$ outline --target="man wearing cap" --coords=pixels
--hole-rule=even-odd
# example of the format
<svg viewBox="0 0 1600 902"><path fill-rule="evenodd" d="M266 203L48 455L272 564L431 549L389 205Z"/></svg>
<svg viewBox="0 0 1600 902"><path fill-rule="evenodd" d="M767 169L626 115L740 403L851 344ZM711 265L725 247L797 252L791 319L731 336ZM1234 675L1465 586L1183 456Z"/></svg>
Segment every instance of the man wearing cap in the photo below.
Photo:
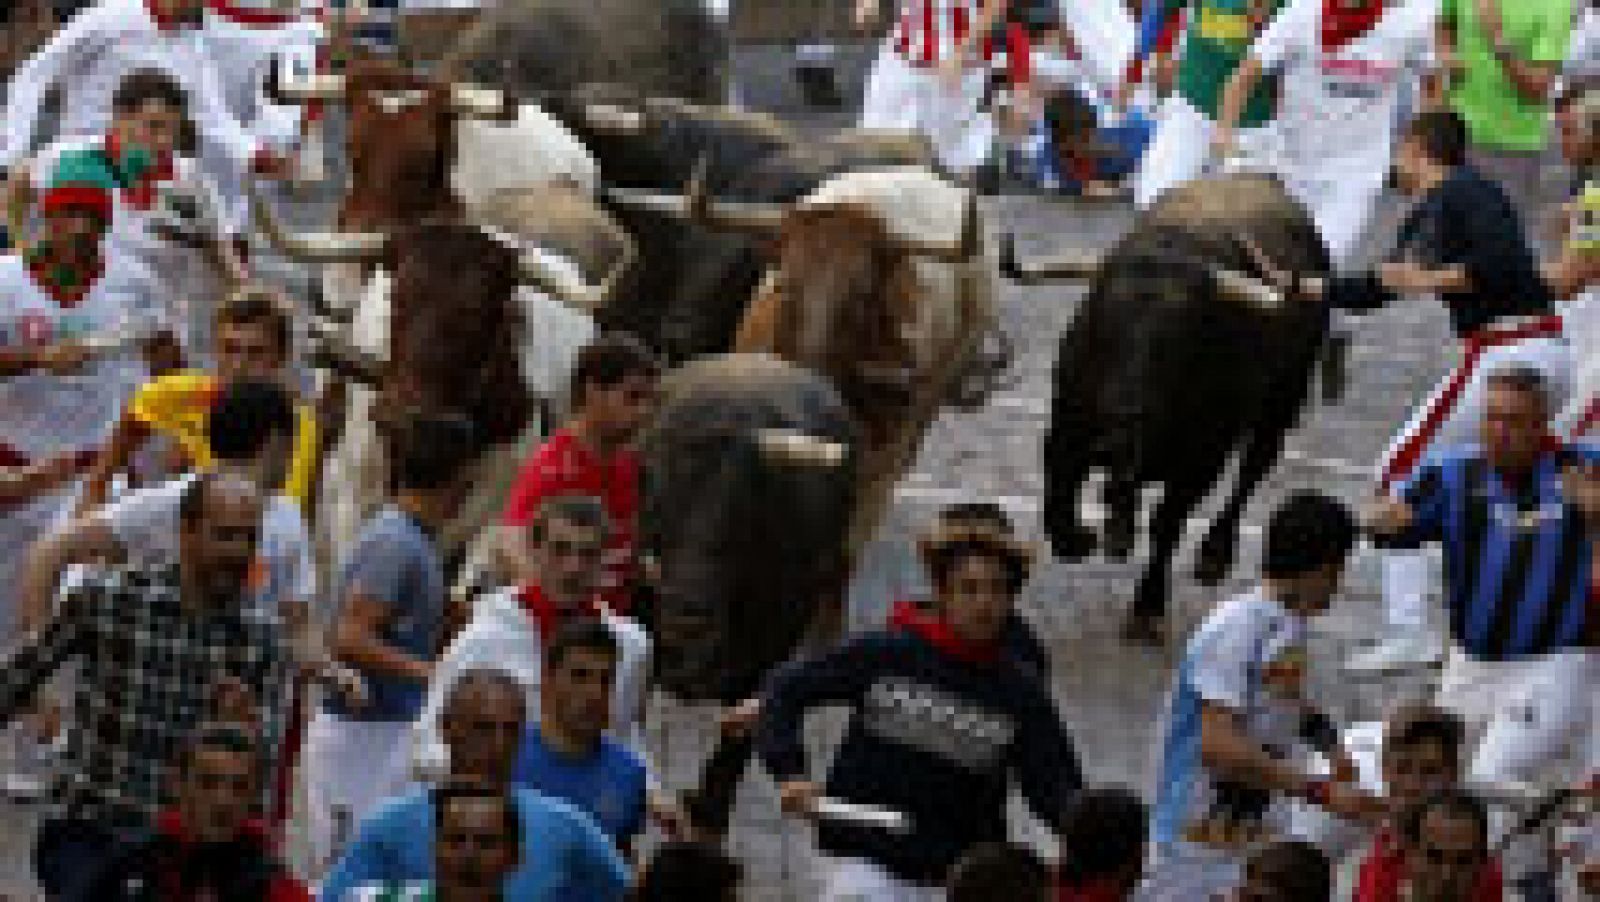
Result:
<svg viewBox="0 0 1600 902"><path fill-rule="evenodd" d="M33 152L45 99L53 86L61 88L60 136L97 136L106 134L112 114L112 97L125 76L136 69L158 68L172 76L189 96L191 118L197 131L208 170L253 171L260 174L277 174L284 168L281 158L250 132L227 107L216 65L208 54L199 32L203 0L100 0L67 23L16 71L6 91L4 139L0 147L0 168L8 168Z"/></svg>
<svg viewBox="0 0 1600 902"><path fill-rule="evenodd" d="M783 808L792 815L818 819L820 796L898 811L908 818L905 830L819 818L818 845L834 862L821 899L937 900L950 867L976 844L1006 839L1006 802L1015 781L1034 814L1053 828L1059 826L1066 801L1082 782L1074 747L1045 687L1001 651L1001 635L1031 565L1031 551L1010 537L982 522L969 522L927 536L920 547L936 593L933 608L920 616L905 616L889 630L862 635L821 656L789 665L772 678L761 706L756 742L761 759L780 785ZM811 781L801 731L805 714L815 706L849 704L853 713L824 785Z"/></svg>
<svg viewBox="0 0 1600 902"><path fill-rule="evenodd" d="M107 338L116 330L139 326L152 316L154 293L142 271L119 256L104 252L103 239L111 220L116 182L101 156L79 153L61 156L39 200L43 232L24 250L0 257L0 463L16 465L67 457L86 465L116 419L121 404L141 374L142 365L127 353L104 356L90 348L90 340ZM0 510L0 572L10 573L30 543L71 506L72 490L53 490ZM9 636L13 602L10 584L0 587L0 636Z"/></svg>

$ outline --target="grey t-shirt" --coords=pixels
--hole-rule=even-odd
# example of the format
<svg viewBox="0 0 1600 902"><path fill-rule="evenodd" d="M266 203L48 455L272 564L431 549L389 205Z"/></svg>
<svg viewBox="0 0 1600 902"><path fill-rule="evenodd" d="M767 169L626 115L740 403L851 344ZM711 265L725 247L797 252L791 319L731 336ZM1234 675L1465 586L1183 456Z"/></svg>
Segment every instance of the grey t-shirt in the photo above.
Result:
<svg viewBox="0 0 1600 902"><path fill-rule="evenodd" d="M344 566L334 601L336 618L354 592L388 607L391 615L379 633L382 643L419 659L436 658L442 627L445 587L442 563L432 537L409 515L395 506L386 506L370 518ZM425 687L424 683L387 675L365 674L368 704L352 711L336 697L325 703L328 711L342 718L365 721L402 722L414 720L421 709Z"/></svg>

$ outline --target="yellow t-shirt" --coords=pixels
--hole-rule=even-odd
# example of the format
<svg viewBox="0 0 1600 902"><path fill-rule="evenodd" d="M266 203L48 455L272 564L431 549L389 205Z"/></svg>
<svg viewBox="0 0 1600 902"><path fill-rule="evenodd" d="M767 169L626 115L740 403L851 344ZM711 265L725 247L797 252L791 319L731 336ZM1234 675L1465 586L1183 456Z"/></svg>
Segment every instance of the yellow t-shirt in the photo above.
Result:
<svg viewBox="0 0 1600 902"><path fill-rule="evenodd" d="M215 376L198 370L183 370L155 378L141 386L135 393L129 405L130 414L139 422L157 433L169 436L177 442L188 459L197 467L209 467L214 460L206 433L206 418L219 390ZM306 404L296 406L296 434L290 470L281 491L307 509L315 473L318 442L318 424L313 410Z"/></svg>

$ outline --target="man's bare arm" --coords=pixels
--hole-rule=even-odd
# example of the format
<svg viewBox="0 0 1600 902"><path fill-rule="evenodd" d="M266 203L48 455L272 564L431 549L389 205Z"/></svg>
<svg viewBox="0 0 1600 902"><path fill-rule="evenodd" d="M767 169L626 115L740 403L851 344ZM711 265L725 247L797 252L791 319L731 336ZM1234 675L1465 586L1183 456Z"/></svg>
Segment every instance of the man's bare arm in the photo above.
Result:
<svg viewBox="0 0 1600 902"><path fill-rule="evenodd" d="M120 560L125 550L109 525L98 517L79 517L62 528L39 539L26 553L20 573L19 623L25 633L41 629L52 615L53 603L61 575L69 566L108 560Z"/></svg>

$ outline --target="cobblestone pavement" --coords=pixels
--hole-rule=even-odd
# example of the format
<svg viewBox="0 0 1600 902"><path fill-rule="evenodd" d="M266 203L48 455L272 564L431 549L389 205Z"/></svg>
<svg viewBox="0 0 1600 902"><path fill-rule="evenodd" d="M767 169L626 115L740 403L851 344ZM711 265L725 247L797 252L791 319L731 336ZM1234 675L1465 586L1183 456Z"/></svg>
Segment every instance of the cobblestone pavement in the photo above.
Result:
<svg viewBox="0 0 1600 902"><path fill-rule="evenodd" d="M868 551L851 601L858 623L871 624L887 604L884 587L902 580L912 558L906 537L942 504L968 498L995 498L1015 516L1024 535L1040 540L1038 512L1043 476L1039 454L1048 415L1050 373L1059 333L1070 321L1082 292L1076 287L1009 288L1003 292L1004 323L1018 345L1011 384L980 411L943 416L927 437L915 469L904 479L878 541ZM1128 649L1117 638L1119 619L1130 598L1138 560L1117 564L1094 560L1068 565L1046 559L1025 594L1024 607L1054 654L1054 690L1090 780L1147 788L1158 717L1178 643L1166 650ZM1356 323L1347 400L1336 406L1312 406L1290 442L1287 458L1262 488L1246 519L1239 566L1228 586L1205 590L1181 574L1175 585L1176 625L1181 636L1212 604L1243 585L1254 566L1263 514L1287 490L1312 484L1356 502L1368 491L1367 470L1410 403L1443 368L1449 340L1443 313L1430 304L1400 305ZM770 782L758 776L747 781L735 817L731 848L746 863L750 884L747 899L771 902L814 899L817 864L807 831L780 818ZM1127 223L1127 213L1102 209L1088 216L1063 203L1023 197L1000 197L988 204L990 226L1017 232L1025 255L1065 246L1096 247L1110 243ZM688 786L710 738L703 713L658 701L653 711L652 740L668 786ZM1364 553L1355 562L1343 602L1318 625L1321 660L1336 662L1351 644L1367 638L1375 621L1375 561ZM26 812L0 805L0 892L25 899L32 818ZM1324 672L1319 682L1331 710L1342 719L1368 718L1395 688L1353 685ZM743 65L762 81L777 73L779 64L769 55ZM1019 814L1018 830L1032 838L1042 833ZM829 731L825 722L816 739L820 750ZM1186 551L1179 556L1179 570L1189 565ZM1199 538L1195 527L1184 549Z"/></svg>

